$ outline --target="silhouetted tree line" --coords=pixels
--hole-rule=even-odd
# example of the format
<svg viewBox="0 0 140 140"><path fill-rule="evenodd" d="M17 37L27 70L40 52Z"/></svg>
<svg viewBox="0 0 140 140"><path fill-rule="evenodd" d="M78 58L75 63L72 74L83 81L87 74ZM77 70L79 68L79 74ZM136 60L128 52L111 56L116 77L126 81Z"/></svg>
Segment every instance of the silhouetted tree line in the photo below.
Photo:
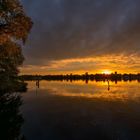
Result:
<svg viewBox="0 0 140 140"><path fill-rule="evenodd" d="M41 75L23 75L19 77L20 79L25 80L46 80L50 81L53 80L64 81L62 80L69 81L82 80L88 82L89 80L92 81L104 81L108 80L117 82L118 81L127 81L138 80L140 83L140 74L118 74L115 72L116 73L108 74L90 74L86 73L81 75L77 74L73 74L61 75L43 75L45 76Z"/></svg>

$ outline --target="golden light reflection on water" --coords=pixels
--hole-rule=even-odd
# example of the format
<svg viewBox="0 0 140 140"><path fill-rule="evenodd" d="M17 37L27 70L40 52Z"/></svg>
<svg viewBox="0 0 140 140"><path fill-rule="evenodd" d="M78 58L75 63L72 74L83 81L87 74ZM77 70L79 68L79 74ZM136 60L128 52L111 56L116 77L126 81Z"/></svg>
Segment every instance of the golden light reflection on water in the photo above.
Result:
<svg viewBox="0 0 140 140"><path fill-rule="evenodd" d="M122 101L126 101L130 100L137 101L140 99L140 83L136 82L138 81L128 82L118 82L117 84L114 82L109 82L109 84L108 86L108 82L101 82L89 81L88 85L87 83L86 85L84 81L81 81L67 82L65 81L61 82L57 81L41 81L40 84L40 89L37 89L36 85L35 87L35 82L29 82L29 90L37 90L42 91L46 94L54 95L56 96L75 97L89 98L98 99L103 99L111 101L115 101L118 100Z"/></svg>

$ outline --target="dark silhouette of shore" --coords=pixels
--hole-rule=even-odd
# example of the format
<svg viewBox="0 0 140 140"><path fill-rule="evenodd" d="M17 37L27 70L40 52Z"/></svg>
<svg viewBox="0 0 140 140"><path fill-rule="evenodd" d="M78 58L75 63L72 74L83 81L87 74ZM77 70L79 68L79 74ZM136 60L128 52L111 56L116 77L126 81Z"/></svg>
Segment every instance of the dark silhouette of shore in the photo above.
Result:
<svg viewBox="0 0 140 140"><path fill-rule="evenodd" d="M88 74L88 72L85 72L87 73L81 75L77 74L74 74L70 73L72 74L60 75L24 75L20 76L20 79L29 81L32 80L36 80L36 81L40 80L55 81L53 80L60 81L71 81L71 82L73 81L82 80L86 82L87 84L89 80L90 81L114 81L116 83L119 81L131 81L138 80L136 81L140 82L140 73L136 74L130 74L132 73L128 74L127 73L125 74L118 74L117 72L110 74Z"/></svg>
<svg viewBox="0 0 140 140"><path fill-rule="evenodd" d="M0 86L0 139L3 140L25 140L25 136L22 133L22 127L24 123L24 119L21 111L20 108L22 106L23 102L22 97L22 93L26 92L27 90L27 84L14 78L10 79L7 82L7 75L3 75L3 79L0 78L1 83Z"/></svg>

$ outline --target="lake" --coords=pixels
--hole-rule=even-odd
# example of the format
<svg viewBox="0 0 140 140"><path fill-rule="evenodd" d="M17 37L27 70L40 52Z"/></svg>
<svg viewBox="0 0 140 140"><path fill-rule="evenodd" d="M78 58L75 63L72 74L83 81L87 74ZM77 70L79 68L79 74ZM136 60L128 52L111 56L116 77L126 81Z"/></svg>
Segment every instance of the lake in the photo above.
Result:
<svg viewBox="0 0 140 140"><path fill-rule="evenodd" d="M22 132L27 140L101 140L140 140L140 85L137 81L129 82L120 82L116 83L110 82L99 82L91 81L87 84L82 81L69 82L63 81L64 82L54 81L40 81L39 88L36 86L36 82L32 81L33 82L28 82L28 92L22 94L23 103L20 110L24 119L24 123L22 126Z"/></svg>

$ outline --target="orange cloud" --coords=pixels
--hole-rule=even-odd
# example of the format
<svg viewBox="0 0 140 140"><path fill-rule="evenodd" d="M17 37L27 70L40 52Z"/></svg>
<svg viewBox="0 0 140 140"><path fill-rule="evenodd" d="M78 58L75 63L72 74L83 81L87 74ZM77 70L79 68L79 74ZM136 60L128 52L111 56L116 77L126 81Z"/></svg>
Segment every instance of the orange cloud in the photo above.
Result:
<svg viewBox="0 0 140 140"><path fill-rule="evenodd" d="M115 55L108 56L110 55L104 56L92 57L82 58L70 59L66 59L54 61L50 61L50 63L46 65L40 65L42 66L34 65L28 65L21 68L21 72L24 74L58 74L74 73L84 73L88 71L89 73L93 73L102 72L107 69L108 70L113 72L116 71L123 73L127 72L128 73L130 72L135 73L139 72L140 68L140 60L137 55L133 55L135 54L128 56L123 55L119 55L113 56Z"/></svg>

